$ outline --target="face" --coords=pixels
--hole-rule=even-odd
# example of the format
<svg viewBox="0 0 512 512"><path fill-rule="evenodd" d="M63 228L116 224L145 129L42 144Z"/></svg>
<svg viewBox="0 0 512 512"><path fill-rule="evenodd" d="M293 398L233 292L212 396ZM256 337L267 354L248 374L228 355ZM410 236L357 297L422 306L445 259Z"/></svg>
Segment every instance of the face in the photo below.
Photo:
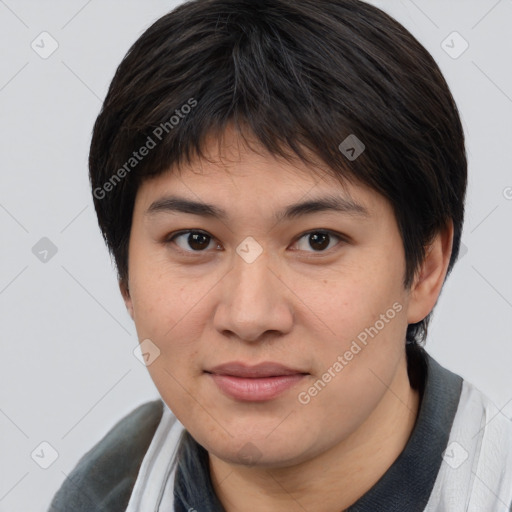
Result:
<svg viewBox="0 0 512 512"><path fill-rule="evenodd" d="M234 133L226 132L220 154L212 140L209 161L199 160L178 172L168 172L143 183L136 196L129 249L129 293L125 293L126 304L135 322L138 335L157 356L147 367L161 396L187 430L209 452L226 461L241 463L245 460L268 466L285 466L309 459L351 436L377 408L404 359L405 335L408 321L409 295L402 287L405 265L403 246L391 207L383 197L364 186L341 184L328 176L321 179L302 163L293 164L244 147ZM261 376L240 377L233 368L215 371L216 366L236 362L243 368L271 362L287 367L287 371L263 366ZM324 201L331 198L331 207L294 207L300 203ZM171 198L200 203L195 209ZM332 208L333 199L339 200L339 208Z"/></svg>

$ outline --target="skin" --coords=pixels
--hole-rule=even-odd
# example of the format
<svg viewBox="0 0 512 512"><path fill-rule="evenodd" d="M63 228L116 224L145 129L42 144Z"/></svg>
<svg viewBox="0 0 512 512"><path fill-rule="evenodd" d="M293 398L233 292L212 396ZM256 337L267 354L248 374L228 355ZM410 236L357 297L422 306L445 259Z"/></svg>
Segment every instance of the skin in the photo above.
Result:
<svg viewBox="0 0 512 512"><path fill-rule="evenodd" d="M220 141L208 139L207 158L143 182L136 196L129 248L129 280L119 284L128 310L135 323L139 340L151 339L161 353L147 368L162 398L193 437L209 451L209 468L215 491L227 512L294 511L337 512L350 506L376 483L406 446L417 417L420 396L410 386L406 370L405 339L407 324L421 321L433 308L441 291L451 252L453 233L452 224L435 238L410 290L402 288L406 257L390 203L367 187L316 177L305 164L276 158L261 150L256 152L245 146L233 129L227 129ZM223 394L204 370L228 361L242 361L251 365L270 360L309 373L296 385L271 401L241 402ZM271 216L291 203L334 193L352 198L366 207L370 214L368 218L332 211L318 212L278 223ZM316 383L364 330L371 326L397 302L402 308L307 404L300 403L297 396ZM225 220L172 212L145 213L154 201L171 194L216 205L229 213ZM264 250L252 263L247 263L235 250L250 235ZM170 242L173 232L198 229L210 236L199 246L187 243L188 233ZM320 251L306 233L320 229L329 230L346 238L331 237ZM256 454L251 461L243 458L249 442Z"/></svg>

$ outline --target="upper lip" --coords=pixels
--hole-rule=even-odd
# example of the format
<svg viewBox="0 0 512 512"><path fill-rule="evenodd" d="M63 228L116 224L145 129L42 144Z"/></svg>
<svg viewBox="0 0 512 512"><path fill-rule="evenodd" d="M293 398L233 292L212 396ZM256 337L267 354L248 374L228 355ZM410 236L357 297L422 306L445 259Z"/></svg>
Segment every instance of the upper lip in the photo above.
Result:
<svg viewBox="0 0 512 512"><path fill-rule="evenodd" d="M206 372L214 374L250 378L258 378L298 374L305 374L308 373L298 369L290 368L278 363L272 362L263 362L252 366L239 362L230 362L213 367Z"/></svg>

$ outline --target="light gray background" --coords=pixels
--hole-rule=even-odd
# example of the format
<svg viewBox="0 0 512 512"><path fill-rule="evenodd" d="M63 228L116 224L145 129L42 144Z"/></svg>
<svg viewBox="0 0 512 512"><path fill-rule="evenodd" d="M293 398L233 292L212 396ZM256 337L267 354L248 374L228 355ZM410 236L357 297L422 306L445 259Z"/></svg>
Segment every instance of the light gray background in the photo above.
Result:
<svg viewBox="0 0 512 512"><path fill-rule="evenodd" d="M180 2L155 0L135 1L56 1L0 0L0 157L0 254L1 374L0 401L0 512L45 511L50 499L81 456L111 428L113 424L139 404L159 396L145 368L132 354L137 342L135 331L118 291L115 274L96 223L87 176L87 159L91 130L116 67L132 43L155 20ZM445 75L459 106L466 134L469 160L469 186L463 242L468 249L447 281L436 310L426 347L441 363L476 384L508 415L512 416L512 313L512 224L512 87L511 56L512 1L395 0L375 2L403 23L432 53ZM49 32L59 45L54 54L43 60L30 46L43 30ZM440 45L455 30L469 43L469 48L455 60ZM44 264L31 251L40 238L49 237L59 251ZM39 444L46 440L59 455L47 470L37 464L51 462L51 449ZM447 39L452 53L461 48L461 39Z"/></svg>

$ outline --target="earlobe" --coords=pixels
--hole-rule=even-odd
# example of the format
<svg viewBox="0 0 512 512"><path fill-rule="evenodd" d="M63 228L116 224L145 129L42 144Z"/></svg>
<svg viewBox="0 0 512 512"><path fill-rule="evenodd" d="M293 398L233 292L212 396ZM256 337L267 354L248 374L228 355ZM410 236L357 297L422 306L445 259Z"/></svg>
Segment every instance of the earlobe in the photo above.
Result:
<svg viewBox="0 0 512 512"><path fill-rule="evenodd" d="M119 288L124 301L128 312L133 321L134 319L134 314L132 300L131 298L127 279L120 279L118 285L119 283Z"/></svg>
<svg viewBox="0 0 512 512"><path fill-rule="evenodd" d="M426 251L424 260L419 271L416 275L411 291L411 297L408 310L408 323L416 323L421 321L432 311L439 297L446 275L452 250L453 238L453 222L450 221L448 226L437 235Z"/></svg>

